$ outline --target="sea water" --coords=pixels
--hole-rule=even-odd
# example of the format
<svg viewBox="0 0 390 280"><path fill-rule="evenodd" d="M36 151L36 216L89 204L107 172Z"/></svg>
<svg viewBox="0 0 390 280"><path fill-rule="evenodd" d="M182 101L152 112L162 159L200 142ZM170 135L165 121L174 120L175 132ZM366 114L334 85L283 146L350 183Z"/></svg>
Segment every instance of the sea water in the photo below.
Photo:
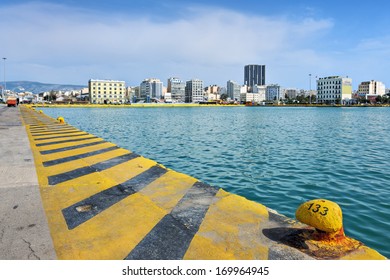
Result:
<svg viewBox="0 0 390 280"><path fill-rule="evenodd" d="M390 108L386 107L365 108L313 107L206 107L148 108L117 108L43 108L44 112L53 117L63 116L68 123L80 129L105 139L131 151L152 159L167 167L192 176L207 183L256 201L291 218L295 218L295 211L300 204L308 200L319 198L329 199L339 204L343 210L344 228L347 235L361 241L389 258L390 250Z"/></svg>

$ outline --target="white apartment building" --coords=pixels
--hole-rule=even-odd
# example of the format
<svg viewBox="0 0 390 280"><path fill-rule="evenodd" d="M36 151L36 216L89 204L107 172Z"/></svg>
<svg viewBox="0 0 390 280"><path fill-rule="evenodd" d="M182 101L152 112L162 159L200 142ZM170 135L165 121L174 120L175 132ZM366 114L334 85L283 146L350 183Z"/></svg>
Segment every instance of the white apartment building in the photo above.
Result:
<svg viewBox="0 0 390 280"><path fill-rule="evenodd" d="M106 80L90 79L88 83L89 91L90 102L93 104L117 104L122 103L122 104L126 102L126 96L125 81L110 80Z"/></svg>
<svg viewBox="0 0 390 280"><path fill-rule="evenodd" d="M359 84L358 89L357 95L360 97L362 97L366 98L369 96L382 96L386 94L385 86L382 82L373 80L369 81L366 81Z"/></svg>
<svg viewBox="0 0 390 280"><path fill-rule="evenodd" d="M352 79L347 77L333 76L325 77L317 79L317 103L324 103L328 104L337 103L344 103L352 98Z"/></svg>
<svg viewBox="0 0 390 280"><path fill-rule="evenodd" d="M185 102L188 103L197 103L202 102L204 101L203 86L203 81L198 79L193 79L191 80L186 82L185 95Z"/></svg>
<svg viewBox="0 0 390 280"><path fill-rule="evenodd" d="M252 92L258 94L259 96L260 101L265 101L266 99L266 92L267 86L265 85L254 85L252 88Z"/></svg>
<svg viewBox="0 0 390 280"><path fill-rule="evenodd" d="M141 82L140 87L140 97L141 99L145 99L146 102L149 102L153 100L160 100L162 97L163 87L163 83L158 79L153 78L149 78Z"/></svg>
<svg viewBox="0 0 390 280"><path fill-rule="evenodd" d="M268 101L279 101L284 98L281 93L280 86L276 84L266 85L266 94L265 99Z"/></svg>
<svg viewBox="0 0 390 280"><path fill-rule="evenodd" d="M185 82L184 82L178 78L174 77L172 77L168 79L167 89L167 93L171 93L171 100L177 102L185 102L185 89L186 85Z"/></svg>
<svg viewBox="0 0 390 280"><path fill-rule="evenodd" d="M240 98L241 102L246 103L257 103L257 104L263 101L265 99L261 99L261 95L258 93L241 93L241 97Z"/></svg>

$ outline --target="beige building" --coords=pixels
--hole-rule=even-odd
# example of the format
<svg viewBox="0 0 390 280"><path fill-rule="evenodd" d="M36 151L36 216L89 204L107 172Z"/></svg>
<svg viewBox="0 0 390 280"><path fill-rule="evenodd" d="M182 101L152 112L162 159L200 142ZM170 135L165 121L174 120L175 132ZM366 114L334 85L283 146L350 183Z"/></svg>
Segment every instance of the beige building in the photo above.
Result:
<svg viewBox="0 0 390 280"><path fill-rule="evenodd" d="M92 79L88 81L90 99L90 103L95 104L122 104L126 102L126 90L124 81L110 80L96 80Z"/></svg>
<svg viewBox="0 0 390 280"><path fill-rule="evenodd" d="M373 80L369 81L366 81L359 84L357 93L359 97L362 97L367 98L368 95L372 95L381 96L385 95L385 86L382 82Z"/></svg>
<svg viewBox="0 0 390 280"><path fill-rule="evenodd" d="M262 99L262 98L261 94L257 93L241 93L241 97L240 98L241 102L246 103L259 103L265 99Z"/></svg>

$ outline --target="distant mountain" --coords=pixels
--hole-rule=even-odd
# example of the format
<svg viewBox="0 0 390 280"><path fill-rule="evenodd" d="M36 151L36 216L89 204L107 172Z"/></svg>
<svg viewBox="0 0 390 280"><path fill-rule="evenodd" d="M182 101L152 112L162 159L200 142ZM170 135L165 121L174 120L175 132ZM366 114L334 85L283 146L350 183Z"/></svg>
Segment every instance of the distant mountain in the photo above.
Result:
<svg viewBox="0 0 390 280"><path fill-rule="evenodd" d="M87 85L72 85L52 84L44 83L28 81L7 81L6 84L7 90L11 90L15 92L25 92L23 91L31 92L35 94L39 93L53 90L57 91L62 90L60 91L79 90L88 87Z"/></svg>

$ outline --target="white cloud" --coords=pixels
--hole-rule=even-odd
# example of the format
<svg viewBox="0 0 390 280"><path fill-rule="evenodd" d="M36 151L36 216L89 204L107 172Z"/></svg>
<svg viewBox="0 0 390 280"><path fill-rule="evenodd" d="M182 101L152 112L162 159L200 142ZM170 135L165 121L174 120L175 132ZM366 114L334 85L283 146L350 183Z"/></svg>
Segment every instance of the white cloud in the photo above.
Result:
<svg viewBox="0 0 390 280"><path fill-rule="evenodd" d="M274 82L289 82L290 71L284 72L283 69L310 69L315 66L327 65L326 54L320 54L313 50L314 40L333 28L333 21L324 19L317 20L310 18L295 21L285 17L250 16L237 12L222 9L188 8L186 18L174 18L161 22L154 21L146 15L90 13L90 11L57 5L36 3L32 4L0 8L0 26L7 26L2 31L5 41L5 54L16 73L12 74L13 79L30 79L58 82L86 83L89 78L119 78L136 85L144 78L154 76L164 81L171 75L177 75L185 79L197 77L207 82L224 84L229 78L242 82L243 65L250 63L266 64L269 71L272 67L278 71Z"/></svg>

